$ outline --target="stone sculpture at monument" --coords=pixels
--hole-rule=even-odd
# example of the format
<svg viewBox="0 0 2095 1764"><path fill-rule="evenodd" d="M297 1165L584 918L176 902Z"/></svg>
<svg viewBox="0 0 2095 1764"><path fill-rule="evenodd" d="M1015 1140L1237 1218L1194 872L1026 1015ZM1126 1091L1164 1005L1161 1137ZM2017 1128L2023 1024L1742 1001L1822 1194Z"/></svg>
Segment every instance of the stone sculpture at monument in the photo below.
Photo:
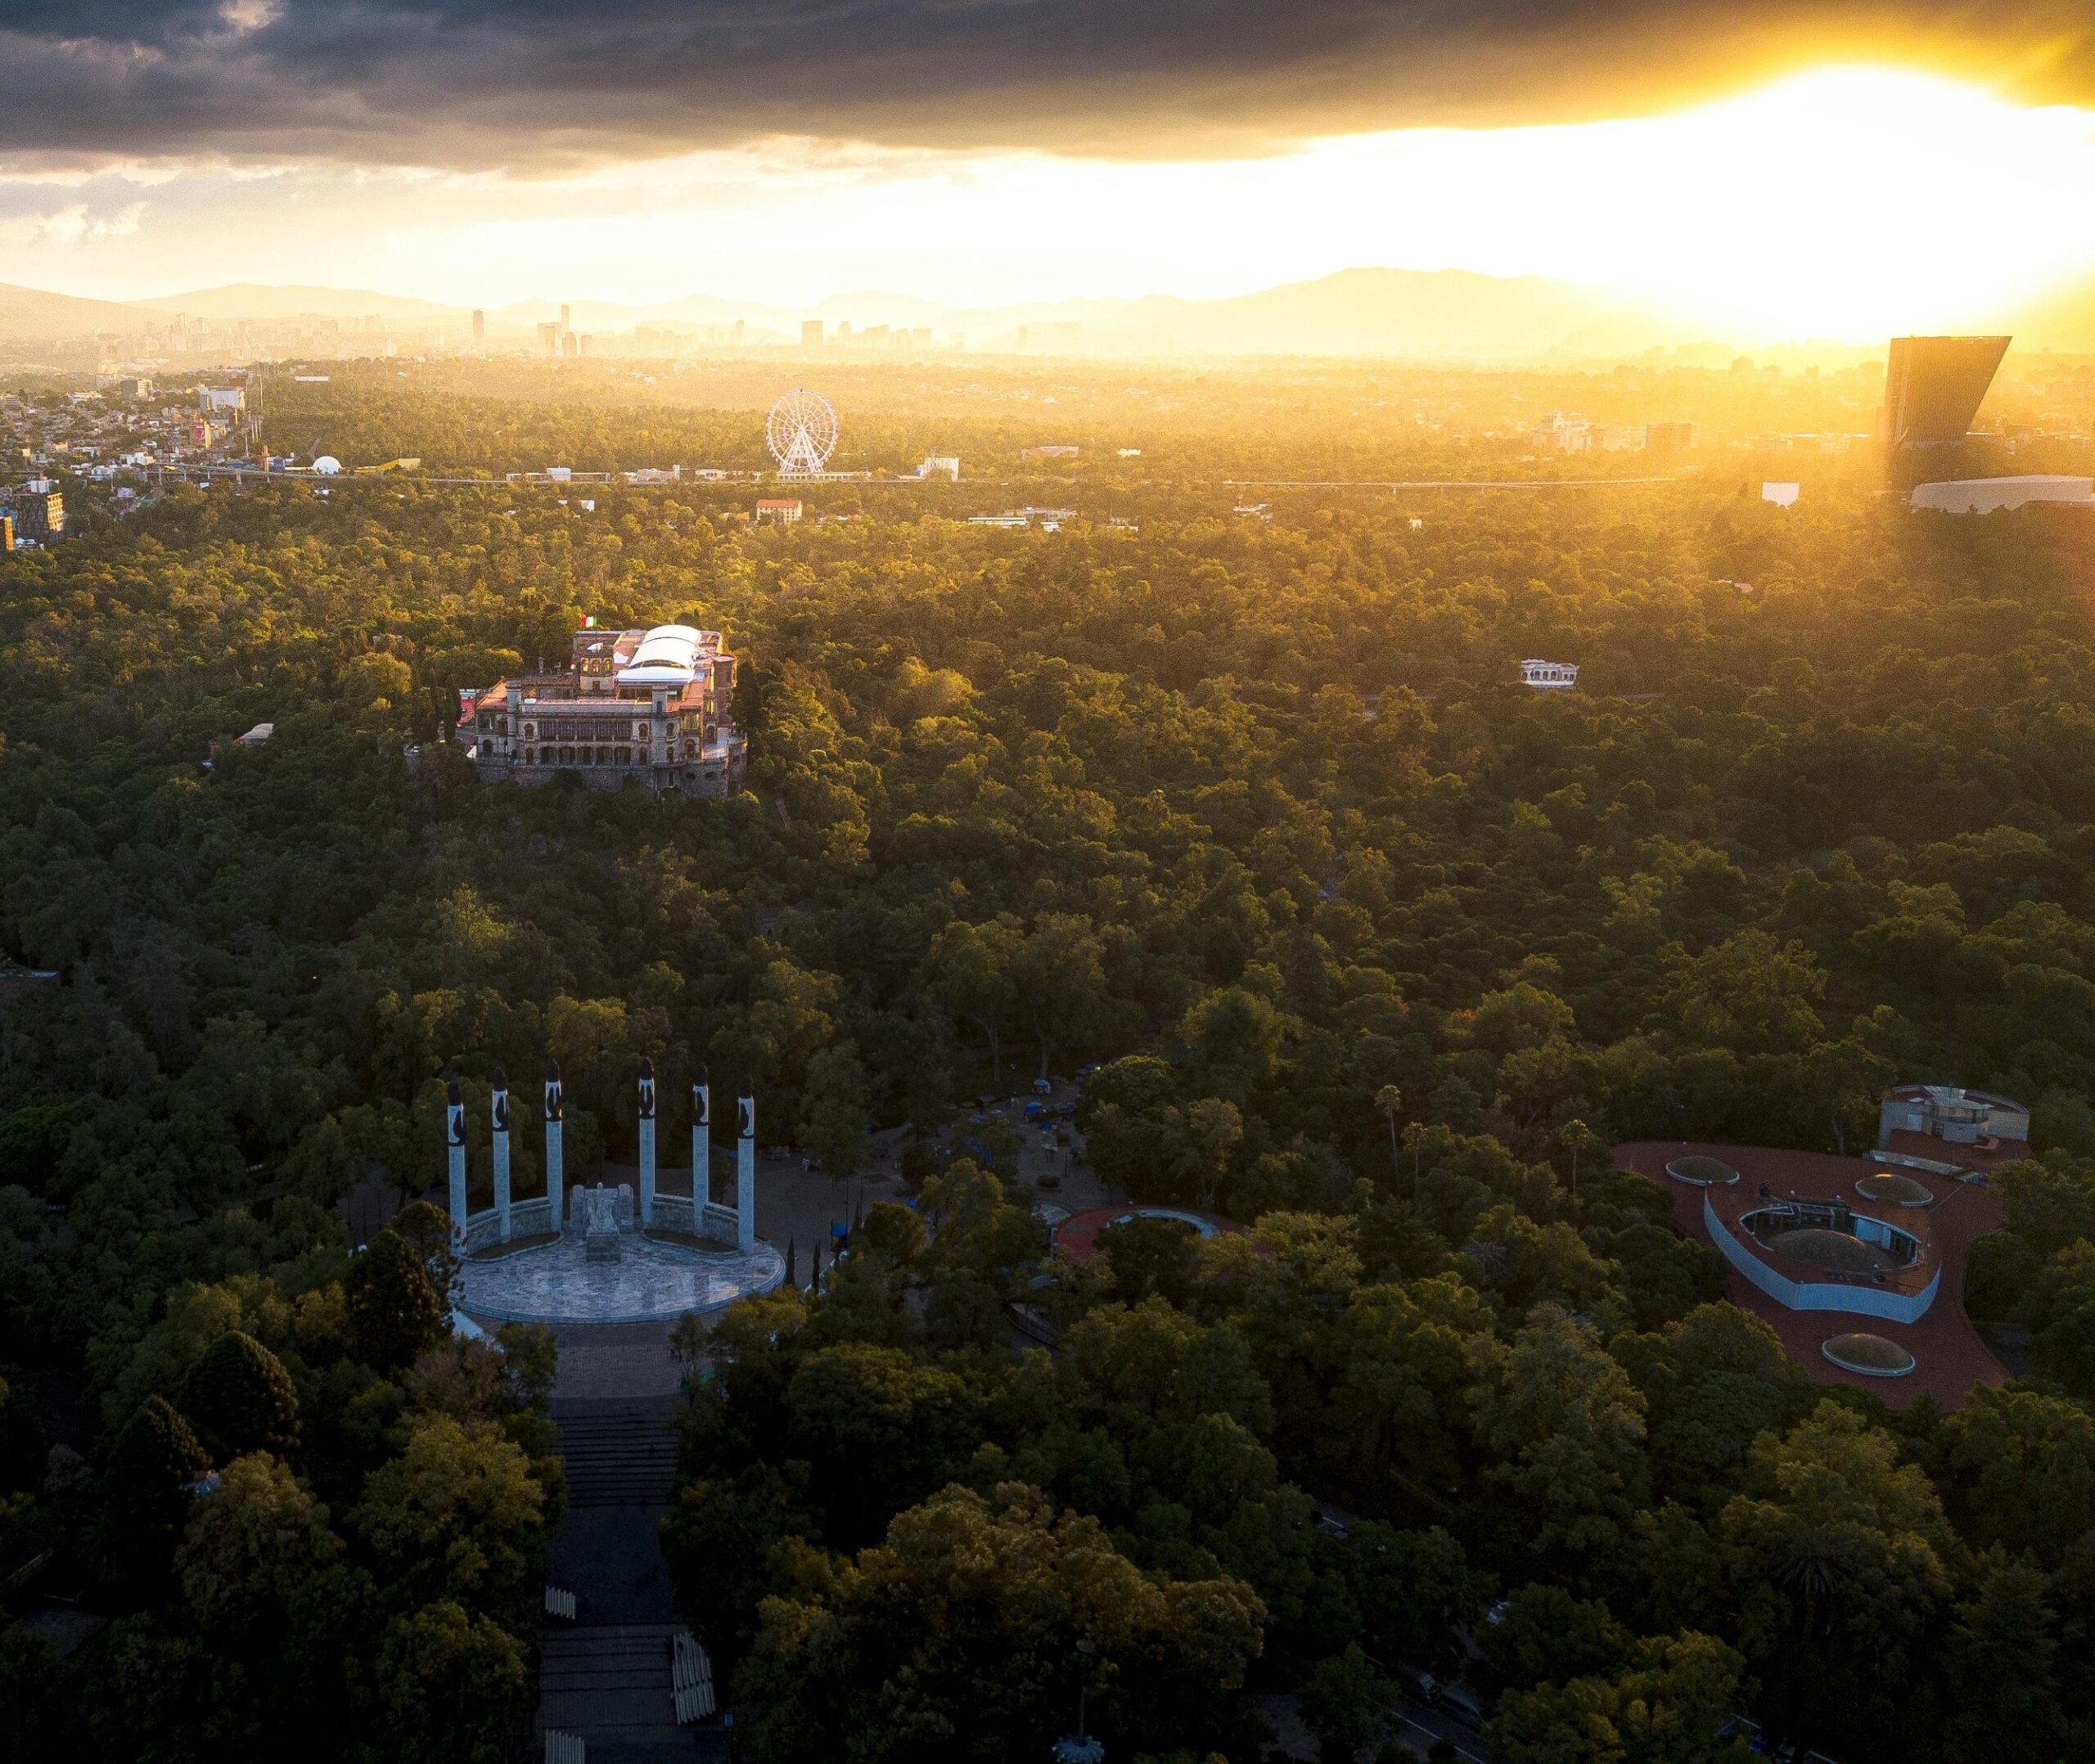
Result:
<svg viewBox="0 0 2095 1764"><path fill-rule="evenodd" d="M615 1192L601 1184L583 1190L586 1207L585 1250L587 1259L592 1262L617 1261L621 1256Z"/></svg>

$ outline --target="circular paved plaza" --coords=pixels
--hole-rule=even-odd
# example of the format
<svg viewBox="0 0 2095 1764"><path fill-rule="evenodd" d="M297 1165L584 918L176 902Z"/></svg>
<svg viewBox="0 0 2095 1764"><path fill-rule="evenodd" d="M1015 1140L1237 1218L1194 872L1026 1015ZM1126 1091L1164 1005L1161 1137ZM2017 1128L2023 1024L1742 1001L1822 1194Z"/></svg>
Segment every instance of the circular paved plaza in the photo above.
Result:
<svg viewBox="0 0 2095 1764"><path fill-rule="evenodd" d="M463 1311L492 1320L552 1324L623 1324L669 1321L686 1312L715 1312L748 1296L771 1290L784 1280L784 1258L766 1242L746 1254L723 1248L696 1247L627 1230L619 1232L617 1259L592 1261L587 1253L583 1232L570 1231L555 1241L488 1258L467 1258L460 1267Z"/></svg>

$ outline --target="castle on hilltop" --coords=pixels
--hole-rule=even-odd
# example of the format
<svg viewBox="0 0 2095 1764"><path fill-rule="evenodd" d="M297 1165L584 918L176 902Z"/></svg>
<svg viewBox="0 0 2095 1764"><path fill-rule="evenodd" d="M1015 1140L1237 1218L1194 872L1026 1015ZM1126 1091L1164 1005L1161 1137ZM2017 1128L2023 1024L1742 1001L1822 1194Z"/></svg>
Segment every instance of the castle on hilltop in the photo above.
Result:
<svg viewBox="0 0 2095 1764"><path fill-rule="evenodd" d="M652 790L701 798L726 797L745 770L746 743L731 718L737 659L723 649L721 634L677 624L611 632L589 625L574 634L568 666L500 680L463 704L457 731L483 781L542 785L570 772L591 789L615 790L636 777Z"/></svg>

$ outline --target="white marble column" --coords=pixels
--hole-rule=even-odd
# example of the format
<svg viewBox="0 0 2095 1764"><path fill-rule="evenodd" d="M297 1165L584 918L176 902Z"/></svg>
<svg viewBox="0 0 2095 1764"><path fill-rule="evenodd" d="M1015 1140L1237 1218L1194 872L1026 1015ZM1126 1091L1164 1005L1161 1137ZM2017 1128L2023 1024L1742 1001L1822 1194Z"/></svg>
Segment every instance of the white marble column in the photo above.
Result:
<svg viewBox="0 0 2095 1764"><path fill-rule="evenodd" d="M737 1177L737 1248L744 1253L751 1253L755 1246L755 1105L753 1096L745 1094L739 1100Z"/></svg>
<svg viewBox="0 0 2095 1764"><path fill-rule="evenodd" d="M692 1178L693 1231L700 1236L705 1235L705 1212L710 1198L710 1084L703 1068L701 1077L692 1087L692 1113L691 1140Z"/></svg>
<svg viewBox="0 0 2095 1764"><path fill-rule="evenodd" d="M467 1204L465 1111L459 1084L453 1079L448 1089L447 1134L448 1166L448 1207L451 1217L454 1245L462 1250L464 1246Z"/></svg>
<svg viewBox="0 0 2095 1764"><path fill-rule="evenodd" d="M507 1076L499 1066L493 1074L491 1092L492 1137L492 1177L498 1241L507 1242L511 1237L511 1179Z"/></svg>
<svg viewBox="0 0 2095 1764"><path fill-rule="evenodd" d="M656 1180L656 1090L654 1070L651 1060L642 1060L638 1085L639 1222L643 1229L652 1226Z"/></svg>
<svg viewBox="0 0 2095 1764"><path fill-rule="evenodd" d="M561 1080L557 1064L548 1061L544 1087L544 1100L546 1192L550 1204L552 1231L556 1237L564 1232L565 1206Z"/></svg>

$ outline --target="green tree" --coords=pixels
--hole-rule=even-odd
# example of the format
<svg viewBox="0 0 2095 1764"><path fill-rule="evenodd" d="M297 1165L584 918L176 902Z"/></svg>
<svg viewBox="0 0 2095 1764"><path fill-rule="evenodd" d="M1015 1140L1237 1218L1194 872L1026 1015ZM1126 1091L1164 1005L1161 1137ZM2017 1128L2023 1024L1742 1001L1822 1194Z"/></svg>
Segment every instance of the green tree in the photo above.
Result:
<svg viewBox="0 0 2095 1764"><path fill-rule="evenodd" d="M1016 920L1006 918L978 924L957 920L942 929L934 938L926 959L925 980L927 993L953 1017L972 1024L983 1035L991 1057L993 1083L1000 1088L1003 1030L1016 993L1016 970L1023 947L1023 934Z"/></svg>
<svg viewBox="0 0 2095 1764"><path fill-rule="evenodd" d="M390 1230L379 1232L352 1264L345 1283L349 1317L358 1354L370 1365L382 1370L405 1366L441 1339L445 1329L444 1303L431 1282L422 1257L402 1237Z"/></svg>
<svg viewBox="0 0 2095 1764"><path fill-rule="evenodd" d="M791 1450L813 1467L812 1493L829 1516L825 1534L847 1543L876 1536L886 1516L926 1495L956 1472L981 1438L973 1401L964 1381L953 1373L921 1364L900 1350L860 1343L843 1343L809 1356L783 1393Z"/></svg>
<svg viewBox="0 0 2095 1764"><path fill-rule="evenodd" d="M1771 1326L1732 1304L1703 1305L1653 1334L1616 1339L1611 1350L1634 1379L1646 1402L1654 1477L1660 1488L1684 1500L1715 1497L1737 1478L1757 1437L1800 1420L1808 1388Z"/></svg>
<svg viewBox="0 0 2095 1764"><path fill-rule="evenodd" d="M2070 1394L2095 1400L2095 1241L2082 1239L2057 1252L2035 1276L2017 1312L2031 1326L2031 1357L2040 1372L2057 1380Z"/></svg>
<svg viewBox="0 0 2095 1764"><path fill-rule="evenodd" d="M1239 1686L1260 1648L1264 1608L1246 1585L1227 1577L1190 1581L1146 1577L1093 1519L1055 1515L1035 1489L1006 1483L989 1497L953 1487L897 1516L882 1541L844 1567L831 1592L819 1600L781 1597L765 1601L755 1647L736 1681L736 1692L767 1711L755 1744L763 1760L826 1760L851 1752L874 1762L913 1757L1040 1756L1073 1720L1080 1686L1088 1692L1091 1726L1115 1752L1201 1747L1225 1732L1223 1698Z"/></svg>
<svg viewBox="0 0 2095 1764"><path fill-rule="evenodd" d="M1088 918L1074 913L1043 914L1016 955L1011 970L1014 1005L1038 1042L1040 1055L1038 1078L1047 1079L1057 1048L1088 1040L1103 1023L1106 1001L1104 947Z"/></svg>
<svg viewBox="0 0 2095 1764"><path fill-rule="evenodd" d="M546 1496L522 1451L490 1423L465 1424L440 1415L424 1420L412 1428L403 1451L367 1478L362 1500L349 1516L351 1529L364 1545L394 1607L409 1610L432 1602L455 1601L475 1615L485 1614L516 1635L529 1632L543 1584Z"/></svg>
<svg viewBox="0 0 2095 1764"><path fill-rule="evenodd" d="M1634 1637L1615 1619L1604 1603L1578 1600L1561 1586L1532 1582L1518 1589L1477 1634L1485 1685L1493 1690L1528 1690L1542 1685L1584 1678L1612 1679L1629 1665L1638 1652Z"/></svg>
<svg viewBox="0 0 2095 1764"><path fill-rule="evenodd" d="M529 1645L486 1614L475 1614L456 1601L444 1599L392 1618L380 1639L376 1679L395 1756L406 1764L503 1764L512 1757L514 1726L529 1718L533 1695Z"/></svg>
<svg viewBox="0 0 2095 1764"><path fill-rule="evenodd" d="M1388 1129L1390 1143L1391 1174L1393 1185L1401 1177L1398 1123L1403 1105L1403 1091L1395 1084L1384 1084L1376 1091L1374 1104L1384 1118Z"/></svg>
<svg viewBox="0 0 2095 1764"><path fill-rule="evenodd" d="M970 1159L960 1157L924 1186L916 1211L931 1229L931 1240L927 1259L930 1267L989 1276L1041 1253L1041 1232L1027 1212L1007 1199L1002 1182Z"/></svg>
<svg viewBox="0 0 2095 1764"><path fill-rule="evenodd" d="M182 1388L182 1408L210 1451L223 1461L256 1451L286 1457L295 1447L299 1432L299 1405L293 1382L277 1357L246 1332L233 1330L212 1341L191 1369Z"/></svg>
<svg viewBox="0 0 2095 1764"><path fill-rule="evenodd" d="M1964 1406L1943 1424L1944 1454L1949 1476L1944 1492L1969 1535L1980 1544L2033 1553L2039 1562L2055 1569L2078 1541L2088 1534L2095 1510L2095 1417L2085 1406L2036 1388L2012 1384L2001 1388L1975 1388Z"/></svg>
<svg viewBox="0 0 2095 1764"><path fill-rule="evenodd" d="M806 1081L802 1093L799 1141L836 1180L854 1175L863 1158L868 1122L864 1074L854 1047L843 1042L818 1052L808 1062Z"/></svg>
<svg viewBox="0 0 2095 1764"><path fill-rule="evenodd" d="M175 1557L175 1573L187 1604L201 1627L235 1647L246 1647L280 1637L291 1610L342 1553L343 1546L329 1528L327 1510L298 1486L286 1465L264 1452L235 1458L223 1470L220 1487L198 1504Z"/></svg>
<svg viewBox="0 0 2095 1764"><path fill-rule="evenodd" d="M2069 1737L2055 1672L2057 1625L2044 1574L2029 1561L2009 1557L1997 1549L1983 1559L1971 1595L1958 1604L1946 1649L1948 1719L1937 1740L1937 1756L1975 1764L2015 1764L2065 1756Z"/></svg>
<svg viewBox="0 0 2095 1764"><path fill-rule="evenodd" d="M1217 990L1193 1006L1181 1021L1178 1031L1188 1050L1189 1064L1196 1085L1209 1092L1241 1106L1271 1080L1277 1067L1286 1025L1282 1015L1268 999L1239 984Z"/></svg>
<svg viewBox="0 0 2095 1764"><path fill-rule="evenodd" d="M1643 1398L1620 1366L1597 1344L1592 1331L1554 1306L1542 1304L1503 1352L1480 1339L1473 1348L1476 1373L1475 1429L1478 1442L1494 1460L1485 1479L1501 1490L1507 1503L1505 1519L1535 1556L1576 1568L1618 1548L1630 1519L1648 1495Z"/></svg>
<svg viewBox="0 0 2095 1764"><path fill-rule="evenodd" d="M1825 1037L1818 1003L1826 990L1827 975L1800 941L1781 939L1764 930L1747 928L1692 957L1677 949L1668 953L1671 979L1660 1007L1664 1024L1688 1042L1727 1048L1740 1054L1803 1054Z"/></svg>
<svg viewBox="0 0 2095 1764"><path fill-rule="evenodd" d="M102 1557L109 1577L139 1595L153 1595L165 1585L192 1498L183 1487L205 1476L210 1460L182 1417L161 1397L150 1396L118 1432L111 1446L102 1484Z"/></svg>
<svg viewBox="0 0 2095 1764"><path fill-rule="evenodd" d="M1632 1662L1613 1675L1585 1676L1507 1694L1494 1731L1494 1753L1520 1764L1744 1764L1749 1755L1742 1737L1718 1738L1745 1693L1744 1662L1737 1653L1713 1636L1689 1631L1678 1636L1655 1638L1640 1645Z"/></svg>
<svg viewBox="0 0 2095 1764"><path fill-rule="evenodd" d="M1343 1652L1319 1662L1302 1689L1300 1704L1301 1720L1318 1743L1320 1757L1349 1764L1385 1725L1382 1711L1394 1699L1396 1691L1357 1645L1349 1645Z"/></svg>
<svg viewBox="0 0 2095 1764"><path fill-rule="evenodd" d="M1363 1640L1385 1661L1454 1676L1466 1653L1459 1635L1474 1627L1493 1591L1493 1579L1471 1565L1459 1541L1439 1528L1403 1532L1374 1521L1349 1525L1341 1546L1341 1570L1362 1622Z"/></svg>
<svg viewBox="0 0 2095 1764"><path fill-rule="evenodd" d="M661 1524L661 1543L682 1610L723 1675L747 1652L756 1631L759 1605L781 1576L778 1549L789 1539L811 1542L820 1537L818 1515L805 1497L805 1465L794 1462L784 1471L768 1465L750 1465L732 1479L702 1479L683 1483Z"/></svg>
<svg viewBox="0 0 2095 1764"><path fill-rule="evenodd" d="M1123 1304L1134 1305L1155 1293L1174 1304L1184 1304L1200 1258L1199 1238L1189 1226L1174 1219L1137 1217L1113 1222L1099 1232L1095 1253L1103 1258L1114 1297Z"/></svg>
<svg viewBox="0 0 2095 1764"><path fill-rule="evenodd" d="M1931 1625L1950 1594L1949 1564L1958 1547L1934 1490L1919 1467L1902 1463L1896 1440L1851 1409L1827 1400L1785 1435L1762 1434L1750 1449L1745 1492L1727 1503L1719 1520L1741 1645L1784 1727L1840 1748L1872 1744L1901 1730L1906 1686Z"/></svg>

